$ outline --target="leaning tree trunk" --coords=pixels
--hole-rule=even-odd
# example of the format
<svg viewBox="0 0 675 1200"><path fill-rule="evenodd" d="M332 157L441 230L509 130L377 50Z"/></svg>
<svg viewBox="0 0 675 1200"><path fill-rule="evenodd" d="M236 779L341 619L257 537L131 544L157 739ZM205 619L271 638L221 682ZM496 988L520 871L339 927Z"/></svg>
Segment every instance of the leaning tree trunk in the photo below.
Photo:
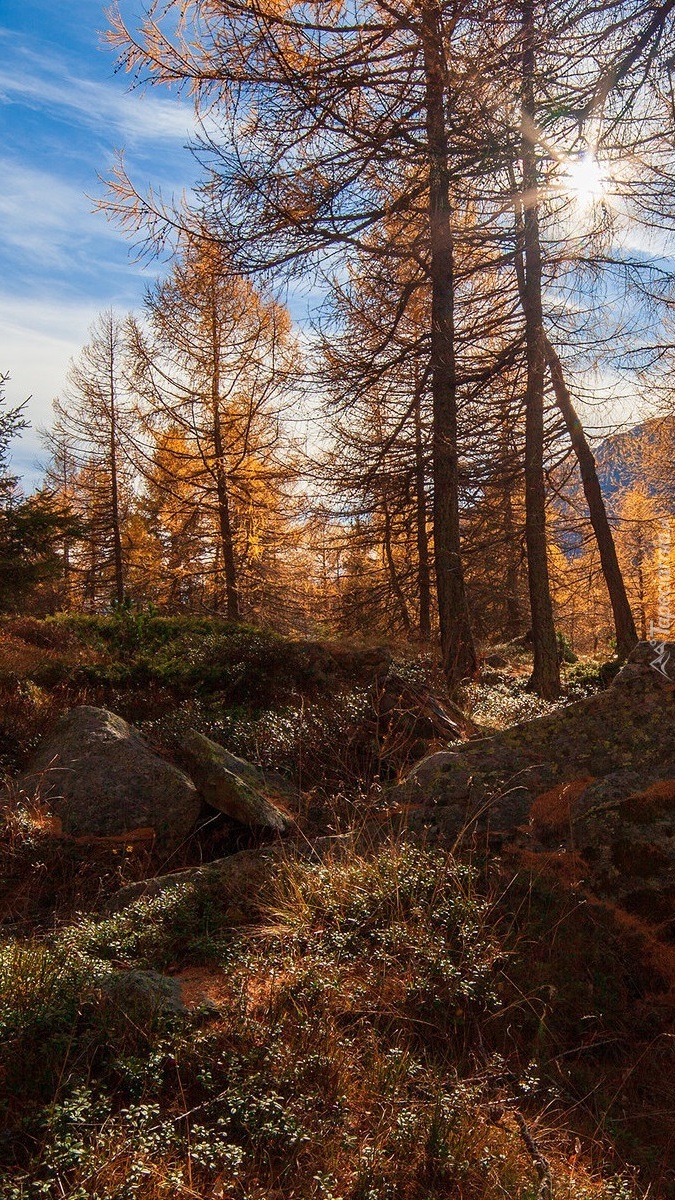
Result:
<svg viewBox="0 0 675 1200"><path fill-rule="evenodd" d="M522 137L523 237L524 274L523 303L525 322L527 371L525 449L525 528L534 659L530 688L546 699L555 699L560 693L560 674L548 569L546 523L546 495L543 460L544 452L544 384L546 361L542 301L542 269L537 200L538 178L534 137L534 75L535 61L533 0L524 0L522 31Z"/></svg>
<svg viewBox="0 0 675 1200"><path fill-rule="evenodd" d="M561 361L547 337L545 343L546 355L557 403L563 417L568 434L577 458L591 522L598 546L603 574L609 595L615 625L617 653L620 659L626 659L637 642L638 637L617 555L614 541L597 473L595 460L565 383Z"/></svg>
<svg viewBox="0 0 675 1200"><path fill-rule="evenodd" d="M429 151L429 206L432 300L431 361L433 408L433 485L434 548L439 621L444 671L449 688L453 690L464 678L472 676L477 668L477 658L471 628L461 557L460 539L456 375L454 325L453 237L451 229L450 184L448 165L448 141L445 116L446 86L441 9L437 3L427 2L422 7L422 45L425 75L426 127Z"/></svg>

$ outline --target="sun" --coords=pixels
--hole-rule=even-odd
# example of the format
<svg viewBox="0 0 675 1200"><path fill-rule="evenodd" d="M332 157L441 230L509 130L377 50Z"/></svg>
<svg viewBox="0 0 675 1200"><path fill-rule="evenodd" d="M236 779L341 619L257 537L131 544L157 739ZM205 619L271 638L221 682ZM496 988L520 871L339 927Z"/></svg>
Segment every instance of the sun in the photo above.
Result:
<svg viewBox="0 0 675 1200"><path fill-rule="evenodd" d="M599 162L592 152L584 151L578 155L566 159L563 164L565 175L562 184L563 188L572 198L580 210L588 211L604 201L607 193L608 181Z"/></svg>

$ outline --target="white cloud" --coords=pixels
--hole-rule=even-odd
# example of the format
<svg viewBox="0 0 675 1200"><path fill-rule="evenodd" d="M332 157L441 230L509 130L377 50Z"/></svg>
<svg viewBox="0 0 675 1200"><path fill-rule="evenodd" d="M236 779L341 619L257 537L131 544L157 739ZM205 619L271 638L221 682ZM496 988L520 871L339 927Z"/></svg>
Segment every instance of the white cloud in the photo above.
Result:
<svg viewBox="0 0 675 1200"><path fill-rule="evenodd" d="M19 103L38 110L48 110L51 117L57 113L69 118L76 117L78 124L93 128L100 134L101 129L112 130L127 144L133 145L142 141L185 140L195 131L195 118L192 106L174 97L136 90L132 92L121 90L120 85L112 80L103 82L74 75L56 52L52 51L38 54L20 46L16 61L11 67L0 66L0 103Z"/></svg>
<svg viewBox="0 0 675 1200"><path fill-rule="evenodd" d="M0 219L3 229L3 242L38 262L41 268L65 265L71 246L88 234L99 237L114 233L101 216L97 217L90 211L92 206L81 190L53 174L8 158L0 158L0 173L3 183L0 199Z"/></svg>
<svg viewBox="0 0 675 1200"><path fill-rule="evenodd" d="M11 375L6 391L7 402L13 406L30 397L26 411L31 426L13 446L13 468L24 477L24 485L29 488L40 481L39 462L46 456L40 445L36 427L49 425L52 417L52 401L63 389L70 360L88 339L88 330L103 304L67 304L56 298L21 300L8 293L0 293L0 371Z"/></svg>

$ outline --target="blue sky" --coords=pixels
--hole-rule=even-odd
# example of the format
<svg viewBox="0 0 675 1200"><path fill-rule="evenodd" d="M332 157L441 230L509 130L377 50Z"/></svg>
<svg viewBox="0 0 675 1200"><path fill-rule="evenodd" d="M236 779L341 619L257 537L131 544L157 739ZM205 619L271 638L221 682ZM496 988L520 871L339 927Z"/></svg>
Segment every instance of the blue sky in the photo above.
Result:
<svg viewBox="0 0 675 1200"><path fill-rule="evenodd" d="M111 306L122 313L139 306L154 268L137 264L127 239L100 213L93 212L93 197L104 192L97 175L109 172L116 149L123 149L133 179L141 189L150 181L168 194L191 187L197 166L185 147L193 124L191 107L164 90L152 92L129 91L129 77L115 71L115 54L103 45L104 7L98 0L70 0L58 5L51 0L0 0L0 370L11 373L7 396L14 404L31 395L28 411L33 427L15 445L12 464L28 486L36 480L36 464L42 455L35 426L49 423L52 398L61 391L70 359L86 341L88 328L99 311ZM140 6L127 0L121 7L132 19Z"/></svg>

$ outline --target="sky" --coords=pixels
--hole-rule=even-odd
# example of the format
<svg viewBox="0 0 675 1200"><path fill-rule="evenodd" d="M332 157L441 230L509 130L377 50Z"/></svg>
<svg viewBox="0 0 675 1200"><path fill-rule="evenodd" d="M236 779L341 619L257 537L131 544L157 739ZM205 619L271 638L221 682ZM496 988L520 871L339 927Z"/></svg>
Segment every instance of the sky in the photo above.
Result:
<svg viewBox="0 0 675 1200"><path fill-rule="evenodd" d="M129 240L94 207L106 188L100 177L109 174L117 151L123 149L129 174L141 192L151 183L168 197L192 186L198 169L186 146L195 125L191 105L164 90L130 90L130 77L116 70L115 54L104 42L106 0L0 0L0 372L10 374L6 400L15 405L28 398L27 413L32 425L14 445L13 468L28 490L37 484L46 455L38 436L39 427L50 424L52 398L62 393L70 360L87 341L89 328L99 312L111 307L121 314L140 308L145 289L162 265L138 262ZM587 413L588 426L637 418L633 390L605 373L604 380L588 382L592 392L609 397ZM143 0L121 0L122 11L133 28ZM311 291L298 303L290 298L294 317L316 305ZM675 248L669 243L667 256L675 256Z"/></svg>
<svg viewBox="0 0 675 1200"><path fill-rule="evenodd" d="M104 45L105 11L99 0L0 0L0 372L10 374L6 399L14 405L26 399L31 428L14 444L12 463L28 491L38 481L45 454L38 437L38 426L49 425L52 399L62 391L70 360L88 340L88 330L98 313L110 307L121 313L138 308L158 266L139 263L127 238L93 205L106 189L99 177L109 174L117 150L123 149L130 174L141 190L150 182L168 195L179 193L194 183L197 167L186 146L194 126L191 106L165 91L129 91L130 77L116 71L115 53ZM141 4L124 0L122 10L132 21Z"/></svg>

